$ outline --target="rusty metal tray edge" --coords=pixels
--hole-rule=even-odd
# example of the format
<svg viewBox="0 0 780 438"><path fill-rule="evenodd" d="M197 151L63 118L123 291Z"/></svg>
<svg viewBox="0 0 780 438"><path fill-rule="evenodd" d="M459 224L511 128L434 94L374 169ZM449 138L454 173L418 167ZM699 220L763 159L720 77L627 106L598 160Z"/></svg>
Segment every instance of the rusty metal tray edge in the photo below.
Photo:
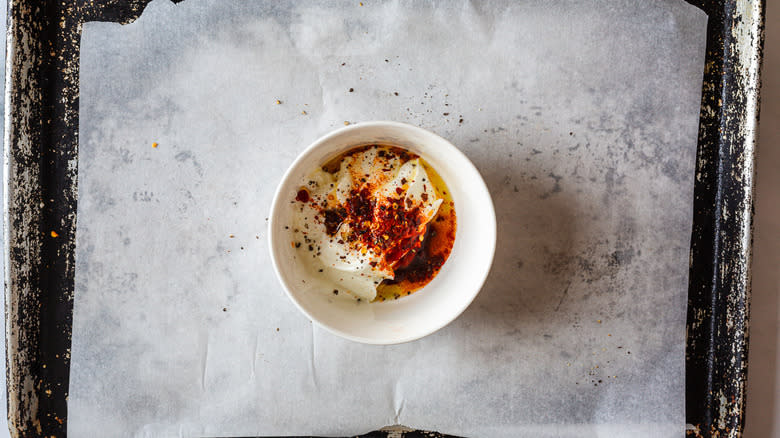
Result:
<svg viewBox="0 0 780 438"><path fill-rule="evenodd" d="M90 21L128 22L138 17L150 0L77 0L73 2L8 0L4 159L5 172L4 229L7 394L9 428L13 437L66 436L73 293L77 189L79 48L82 23ZM765 2L761 0L687 0L708 14L707 48L702 95L694 193L694 218L691 240L686 363L686 407L687 435L699 437L740 437L743 430L746 387L755 149L757 132ZM408 438L442 435L416 431L378 431L363 437L404 436Z"/></svg>

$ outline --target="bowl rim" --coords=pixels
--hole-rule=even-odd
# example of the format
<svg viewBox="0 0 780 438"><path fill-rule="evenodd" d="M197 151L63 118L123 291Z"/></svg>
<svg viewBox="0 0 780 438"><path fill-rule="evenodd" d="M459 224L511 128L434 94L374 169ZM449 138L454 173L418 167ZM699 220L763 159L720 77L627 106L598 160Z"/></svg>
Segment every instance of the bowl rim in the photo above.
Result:
<svg viewBox="0 0 780 438"><path fill-rule="evenodd" d="M489 274L492 270L497 240L497 224L492 197L480 172L468 157L459 149L446 139L433 132L411 124L393 121L383 121L379 120L355 123L334 130L318 138L302 151L289 166L279 181L272 200L268 224L268 245L273 269L278 280L288 297L294 304L309 320L335 335L348 340L365 344L376 345L395 345L414 341L437 332L451 323L463 313L471 304L483 288ZM281 206L282 187L286 186L292 174L313 151L346 132L367 129L374 127L389 127L405 130L415 131L424 136L432 136L440 140L445 148L444 155L453 154L461 158L466 166L478 176L478 182L471 189L482 193L488 201L490 222L486 237L490 244L489 253L488 268L482 272L478 284L470 298L463 303L452 315L445 318L441 324L437 324L434 328L400 338L392 338L388 337L379 339L357 336L326 324L308 312L291 289L291 287L281 273L280 265L274 252L276 244L275 237L275 219Z"/></svg>

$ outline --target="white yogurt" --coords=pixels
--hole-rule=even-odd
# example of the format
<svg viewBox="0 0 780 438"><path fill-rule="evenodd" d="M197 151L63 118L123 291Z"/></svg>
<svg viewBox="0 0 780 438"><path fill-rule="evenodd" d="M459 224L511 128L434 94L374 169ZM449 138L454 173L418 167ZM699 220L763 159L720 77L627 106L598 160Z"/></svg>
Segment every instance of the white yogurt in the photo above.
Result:
<svg viewBox="0 0 780 438"><path fill-rule="evenodd" d="M307 191L309 200L304 202L297 200L292 204L295 209L294 222L291 228L292 239L308 268L334 286L334 290L325 292L371 301L376 297L376 288L384 279L394 279L394 262L389 262L386 258L388 252L397 246L393 235L384 234L376 235L376 239L385 239L381 246L366 243L364 236L375 235L379 226L377 221L355 223L357 215L348 213L334 234L328 234L325 222L325 211L340 211L344 213L350 211L349 200L365 189L369 191L373 207L368 215L374 218L380 216L395 203L407 212L419 212L416 229L419 236L423 236L427 224L435 217L442 200L437 194L420 160L416 158L403 162L399 156L382 147L373 147L344 157L337 172L332 174L320 169L313 171L301 187ZM359 236L363 239L350 240L349 236Z"/></svg>

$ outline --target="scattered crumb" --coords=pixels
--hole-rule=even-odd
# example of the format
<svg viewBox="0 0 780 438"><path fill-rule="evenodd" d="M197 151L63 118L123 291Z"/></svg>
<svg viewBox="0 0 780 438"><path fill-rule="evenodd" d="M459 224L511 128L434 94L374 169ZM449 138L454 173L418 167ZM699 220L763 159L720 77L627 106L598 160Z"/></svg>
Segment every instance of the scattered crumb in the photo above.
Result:
<svg viewBox="0 0 780 438"><path fill-rule="evenodd" d="M363 6L364 4L361 2L359 2L359 6Z"/></svg>
<svg viewBox="0 0 780 438"><path fill-rule="evenodd" d="M346 126L351 124L350 123L349 121L344 121L344 125Z"/></svg>
<svg viewBox="0 0 780 438"><path fill-rule="evenodd" d="M354 92L354 88L349 88L348 92L349 91L350 92Z"/></svg>
<svg viewBox="0 0 780 438"><path fill-rule="evenodd" d="M222 311L223 309L223 312L225 312L227 311L227 308L223 307Z"/></svg>
<svg viewBox="0 0 780 438"><path fill-rule="evenodd" d="M276 331L278 332L280 330L277 326Z"/></svg>
<svg viewBox="0 0 780 438"><path fill-rule="evenodd" d="M230 238L234 238L235 237L234 234L230 234L229 237Z"/></svg>
<svg viewBox="0 0 780 438"><path fill-rule="evenodd" d="M397 96L400 94L396 91L395 93L394 91L394 95Z"/></svg>
<svg viewBox="0 0 780 438"><path fill-rule="evenodd" d="M600 324L602 323L602 320L600 319L599 318L596 322Z"/></svg>
<svg viewBox="0 0 780 438"><path fill-rule="evenodd" d="M53 238L57 238L59 235L56 231L52 230L50 233L51 237Z"/></svg>
<svg viewBox="0 0 780 438"><path fill-rule="evenodd" d="M305 110L300 113L303 115L307 115L307 113Z"/></svg>
<svg viewBox="0 0 780 438"><path fill-rule="evenodd" d="M283 102L282 101L277 99L276 101L275 99L275 104L279 105Z"/></svg>
<svg viewBox="0 0 780 438"><path fill-rule="evenodd" d="M152 145L153 148L157 148L158 147L158 143L157 142L153 142Z"/></svg>

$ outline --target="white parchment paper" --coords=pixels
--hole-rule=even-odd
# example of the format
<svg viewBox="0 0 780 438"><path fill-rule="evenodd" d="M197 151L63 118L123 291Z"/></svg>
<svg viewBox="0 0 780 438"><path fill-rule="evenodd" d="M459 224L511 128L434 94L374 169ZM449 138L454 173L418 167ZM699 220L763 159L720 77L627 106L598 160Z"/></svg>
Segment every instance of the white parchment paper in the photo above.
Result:
<svg viewBox="0 0 780 438"><path fill-rule="evenodd" d="M695 151L707 16L685 2L541 1L298 1L294 2L189 0L177 5L157 0L133 24L86 23L82 39L77 264L68 430L72 437L130 436L353 435L395 423L470 437L567 436L682 436L684 427L684 328ZM395 120L416 124L448 138L475 162L491 190L498 217L498 246L492 273L474 304L451 325L422 340L395 346L367 346L339 339L314 326L287 300L270 267L265 222L276 183L296 155L317 137L344 124L371 120Z"/></svg>

